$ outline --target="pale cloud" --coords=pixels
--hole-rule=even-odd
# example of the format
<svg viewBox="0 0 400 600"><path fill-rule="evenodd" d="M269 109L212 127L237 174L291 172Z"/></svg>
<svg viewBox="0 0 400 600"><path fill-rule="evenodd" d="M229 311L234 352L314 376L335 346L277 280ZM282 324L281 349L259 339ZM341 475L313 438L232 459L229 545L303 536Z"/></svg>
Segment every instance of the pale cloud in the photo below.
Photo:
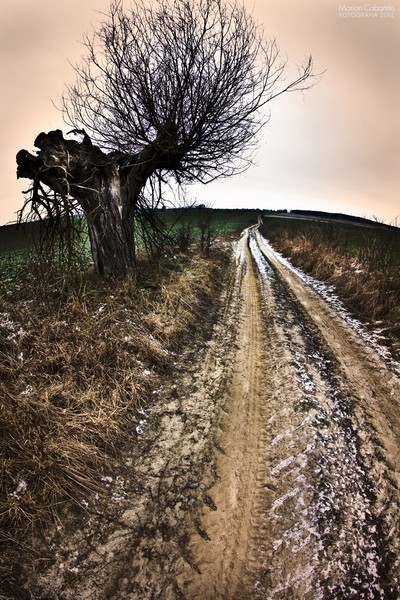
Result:
<svg viewBox="0 0 400 600"><path fill-rule="evenodd" d="M257 164L245 175L233 180L192 190L199 201L210 201L216 206L262 206L274 208L308 208L377 216L391 222L400 212L400 121L397 114L400 101L400 6L395 6L394 18L344 18L339 15L341 2L324 0L246 0L249 8L263 25L268 36L276 38L284 56L288 56L289 64L300 63L309 53L313 55L317 72L327 70L319 84L307 92L280 98L271 104L271 119L263 133ZM15 154L22 146L32 150L33 140L40 131L62 126L61 117L50 100L57 101L65 83L73 81L73 73L68 61L77 62L82 52L80 39L100 18L97 11L107 11L108 0L70 0L56 3L52 0L14 0L1 8L0 41L2 94L0 100L1 127L0 154L3 172L0 194L0 223L12 220L22 201L20 190L27 186L27 181L17 182L15 178Z"/></svg>

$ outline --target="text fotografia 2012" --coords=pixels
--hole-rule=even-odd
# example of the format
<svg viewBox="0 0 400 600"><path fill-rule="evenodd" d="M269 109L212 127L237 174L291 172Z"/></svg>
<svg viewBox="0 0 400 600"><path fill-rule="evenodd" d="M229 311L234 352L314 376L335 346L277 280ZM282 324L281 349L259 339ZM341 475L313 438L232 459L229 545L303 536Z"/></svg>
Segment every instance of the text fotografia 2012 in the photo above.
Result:
<svg viewBox="0 0 400 600"><path fill-rule="evenodd" d="M367 3L362 5L355 5L339 4L339 17L346 18L393 18L395 14L395 6L392 4L386 4L384 5Z"/></svg>

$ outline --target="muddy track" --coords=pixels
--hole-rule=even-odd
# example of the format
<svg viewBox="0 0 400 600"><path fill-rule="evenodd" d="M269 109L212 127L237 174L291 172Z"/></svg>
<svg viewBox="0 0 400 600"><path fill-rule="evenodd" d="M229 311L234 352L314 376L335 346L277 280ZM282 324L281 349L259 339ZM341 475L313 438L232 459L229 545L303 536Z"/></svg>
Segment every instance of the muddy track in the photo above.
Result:
<svg viewBox="0 0 400 600"><path fill-rule="evenodd" d="M126 469L110 478L110 505L87 507L87 522L71 533L65 528L49 541L58 551L52 567L39 577L32 588L32 597L65 600L79 599L182 600L398 599L400 595L400 379L318 294L281 260L255 228L249 228L239 240L224 295L220 316L208 347L194 346L176 361L175 373L154 390L154 404L143 412L145 425L139 443L125 457Z"/></svg>
<svg viewBox="0 0 400 600"><path fill-rule="evenodd" d="M202 518L203 529L207 532L207 540L200 538L192 540L191 550L200 573L185 586L185 597L204 599L244 597L251 585L249 562L253 545L254 524L257 520L259 489L265 478L265 463L264 459L266 422L265 401L264 354L265 342L260 322L262 312L256 277L245 235L242 239L238 250L239 264L238 278L241 285L241 305L239 325L236 338L237 351L231 364L227 366L230 378L225 391L215 435L216 454L215 459L217 478L208 493L211 502L205 508Z"/></svg>
<svg viewBox="0 0 400 600"><path fill-rule="evenodd" d="M202 525L209 539L193 537L191 549L200 573L191 576L184 597L209 599L292 598L399 598L399 481L400 389L399 380L324 301L285 265L255 230L250 230L241 240L239 253L245 269L242 285L242 304L235 359L231 366L231 380L225 391L224 410L215 458L218 479L209 492L215 510L203 508Z"/></svg>

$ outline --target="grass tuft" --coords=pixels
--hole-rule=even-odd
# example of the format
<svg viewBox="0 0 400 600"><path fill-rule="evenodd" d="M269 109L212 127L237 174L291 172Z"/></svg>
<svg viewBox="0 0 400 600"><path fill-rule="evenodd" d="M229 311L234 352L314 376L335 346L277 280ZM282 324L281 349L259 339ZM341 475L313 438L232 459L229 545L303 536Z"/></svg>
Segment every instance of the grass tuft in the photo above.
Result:
<svg viewBox="0 0 400 600"><path fill-rule="evenodd" d="M400 247L400 230L364 229L330 223L317 223L272 219L267 219L261 231L279 252L290 258L293 264L321 280L326 281L334 287L350 311L356 314L358 318L383 331L395 357L400 358Z"/></svg>
<svg viewBox="0 0 400 600"><path fill-rule="evenodd" d="M176 256L161 268L153 269L151 263L140 271L146 273L135 286L132 282L104 282L91 275L62 275L54 273L41 279L27 278L24 286L4 295L0 302L0 473L2 481L0 496L0 538L6 558L12 550L26 551L26 540L51 520L57 521L61 512L72 505L81 507L95 494L106 493L101 478L120 460L124 447L136 441L135 413L148 402L158 378L171 367L172 357L193 335L195 330L203 327L222 282L228 258L224 253L206 256L196 254ZM12 579L9 559L0 560L0 583Z"/></svg>

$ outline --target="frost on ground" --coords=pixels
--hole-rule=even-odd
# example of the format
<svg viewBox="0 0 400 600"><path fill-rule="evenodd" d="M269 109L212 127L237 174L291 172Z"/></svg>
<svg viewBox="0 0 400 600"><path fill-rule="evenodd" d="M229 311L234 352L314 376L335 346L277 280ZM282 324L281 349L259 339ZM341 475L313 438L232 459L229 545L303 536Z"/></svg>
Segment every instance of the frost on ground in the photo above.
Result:
<svg viewBox="0 0 400 600"><path fill-rule="evenodd" d="M397 374L400 374L400 368L398 362L393 359L389 350L386 346L382 344L385 340L381 330L377 329L370 331L357 319L348 312L343 303L337 295L334 287L316 279L305 273L300 269L293 266L289 259L284 257L272 247L266 239L260 236L265 247L267 247L271 255L276 257L282 265L284 265L302 280L308 286L317 292L343 319L352 329L357 332L364 341L374 349ZM263 270L268 269L263 261L261 252L256 242L251 240L253 255L258 265L259 269Z"/></svg>
<svg viewBox="0 0 400 600"><path fill-rule="evenodd" d="M10 342L14 342L25 334L25 332L20 324L13 322L9 314L0 311L0 330L2 330L2 334L6 340Z"/></svg>
<svg viewBox="0 0 400 600"><path fill-rule="evenodd" d="M400 597L400 521L399 498L400 466L400 383L396 373L359 334L336 300L328 299L329 291L315 293L317 285L289 265L251 228L236 245L219 319L207 345L194 339L191 347L175 359L174 370L153 388L153 405L139 409L131 424L140 441L126 455L120 472L105 473L101 483L108 492L108 504L98 499L86 507L86 519L74 520L72 515L49 536L49 564L31 586L32 597L45 599L238 600L365 598L393 599Z"/></svg>
<svg viewBox="0 0 400 600"><path fill-rule="evenodd" d="M277 538L272 554L266 547L265 572L271 573L263 590L259 581L257 587L260 598L280 598L301 593L301 597L324 598L395 598L399 591L399 539L393 529L393 522L399 523L399 495L391 480L399 468L395 455L384 461L379 447L390 432L392 424L386 416L381 441L376 439L376 425L368 421L368 405L364 413L360 401L369 394L368 381L361 379L357 371L344 373L340 364L341 360L349 364L361 358L353 355L349 347L332 347L317 325L324 321L335 339L335 330L354 323L337 302L330 302L338 316L328 323L328 316L318 311L318 304L312 304L312 295L301 297L301 284L294 293L281 264L309 287L321 289L285 261L262 239L253 239L260 275L268 271L268 277L262 277L261 288L264 299L266 325L269 329L276 356L274 372L271 376L271 389L278 390L271 395L271 410L276 410L270 421L276 433L272 440L269 457L272 485L280 491L270 510L264 512L264 529ZM292 554L305 553L304 562L309 574L309 587L304 588L304 578L297 582L291 567L287 568L285 550ZM391 374L391 383L385 391L373 388L371 401L381 392L380 401L387 401L399 387L399 380ZM265 256L274 260L274 273L264 267ZM288 576L274 578L283 563ZM367 362L364 367L368 373L371 365ZM394 408L399 419L399 405ZM282 411L282 394L286 395ZM378 400L376 409L382 408ZM324 297L330 294L324 289Z"/></svg>

